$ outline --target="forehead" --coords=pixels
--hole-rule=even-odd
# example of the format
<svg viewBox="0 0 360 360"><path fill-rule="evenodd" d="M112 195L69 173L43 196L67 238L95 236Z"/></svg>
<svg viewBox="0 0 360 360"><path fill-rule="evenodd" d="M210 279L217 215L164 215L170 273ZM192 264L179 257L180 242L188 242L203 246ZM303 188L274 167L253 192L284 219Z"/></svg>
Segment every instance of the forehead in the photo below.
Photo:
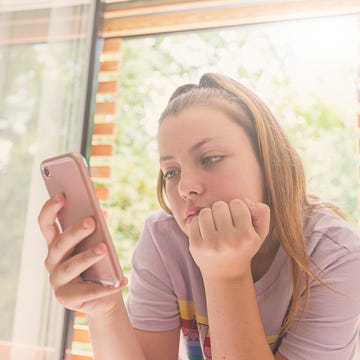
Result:
<svg viewBox="0 0 360 360"><path fill-rule="evenodd" d="M192 129L192 131L208 133L228 126L232 124L238 126L230 116L226 114L226 112L216 106L208 105L193 105L182 110L174 114L170 114L163 119L159 127L158 134L159 139L163 133L177 132L179 136L187 130Z"/></svg>
<svg viewBox="0 0 360 360"><path fill-rule="evenodd" d="M160 154L165 151L175 150L181 148L188 147L204 138L212 138L231 142L243 140L244 136L247 138L241 125L232 118L227 112L216 106L202 105L194 105L183 110L176 114L169 115L163 119L158 132L158 145Z"/></svg>

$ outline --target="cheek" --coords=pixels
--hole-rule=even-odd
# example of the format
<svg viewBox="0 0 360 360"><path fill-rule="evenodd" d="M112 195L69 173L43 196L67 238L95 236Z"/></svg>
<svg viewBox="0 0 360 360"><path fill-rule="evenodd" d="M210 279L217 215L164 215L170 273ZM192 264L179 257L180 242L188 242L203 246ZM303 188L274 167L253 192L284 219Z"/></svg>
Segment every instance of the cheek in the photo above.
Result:
<svg viewBox="0 0 360 360"><path fill-rule="evenodd" d="M173 211L176 209L176 206L179 201L179 199L178 190L176 185L170 183L165 186L165 189L166 197L169 203L170 207Z"/></svg>
<svg viewBox="0 0 360 360"><path fill-rule="evenodd" d="M166 195L169 207L176 221L182 230L186 233L186 229L183 226L183 217L184 205L183 201L179 195L177 189L177 188L170 186L166 188Z"/></svg>
<svg viewBox="0 0 360 360"><path fill-rule="evenodd" d="M228 202L236 198L242 199L246 197L258 202L262 202L264 197L263 181L262 176L248 176L245 174L240 174L236 172L227 174L220 179L213 182L212 186L213 190L212 192L215 194L217 193L217 197L223 200Z"/></svg>
<svg viewBox="0 0 360 360"><path fill-rule="evenodd" d="M174 197L175 193L175 186L174 186L170 183L166 183L165 186L165 192L168 198L170 198Z"/></svg>

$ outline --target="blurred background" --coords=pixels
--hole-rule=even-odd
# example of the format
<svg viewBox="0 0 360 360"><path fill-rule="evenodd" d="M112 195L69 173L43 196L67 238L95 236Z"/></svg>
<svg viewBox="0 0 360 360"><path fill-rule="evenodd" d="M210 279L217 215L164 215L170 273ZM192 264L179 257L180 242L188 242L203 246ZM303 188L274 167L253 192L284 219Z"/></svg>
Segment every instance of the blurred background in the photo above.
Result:
<svg viewBox="0 0 360 360"><path fill-rule="evenodd" d="M156 142L157 121L173 90L185 82L196 82L204 72L218 72L237 79L263 98L282 125L303 159L308 180L308 191L341 207L356 225L359 217L358 194L358 143L360 39L360 4L354 1L326 6L320 1L179 1L109 1L77 0L49 1L1 0L0 5L0 185L0 359L59 359L65 356L74 359L92 359L89 345L85 319L81 315L64 311L54 300L43 265L46 254L46 247L37 227L37 215L47 195L40 177L39 164L44 158L68 151L80 151L85 155L125 273L130 273L130 259L145 220L150 212L158 209L155 190L158 165Z"/></svg>

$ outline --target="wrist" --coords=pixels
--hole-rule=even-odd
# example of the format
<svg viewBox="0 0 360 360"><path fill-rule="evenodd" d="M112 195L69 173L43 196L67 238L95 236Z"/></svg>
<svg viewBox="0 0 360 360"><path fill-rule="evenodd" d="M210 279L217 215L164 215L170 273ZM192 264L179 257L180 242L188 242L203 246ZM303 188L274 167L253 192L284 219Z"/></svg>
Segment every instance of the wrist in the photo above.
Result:
<svg viewBox="0 0 360 360"><path fill-rule="evenodd" d="M210 271L203 270L200 268L201 273L204 280L227 283L226 282L232 283L237 282L241 282L249 279L249 277L252 278L252 274L251 263L247 264L243 264L241 267L235 267L230 268L226 266L222 269L220 265L215 268L210 268Z"/></svg>
<svg viewBox="0 0 360 360"><path fill-rule="evenodd" d="M117 292L119 293L114 294L115 300L110 307L107 308L103 311L91 312L87 314L87 319L88 317L89 322L98 322L100 321L109 323L113 321L124 314L127 314L126 309L123 298L121 292Z"/></svg>
<svg viewBox="0 0 360 360"><path fill-rule="evenodd" d="M224 289L227 287L234 288L234 286L246 286L253 283L253 279L250 265L248 269L241 273L226 276L214 274L208 275L210 274L203 274L203 278L204 286L207 288L211 286L213 288Z"/></svg>

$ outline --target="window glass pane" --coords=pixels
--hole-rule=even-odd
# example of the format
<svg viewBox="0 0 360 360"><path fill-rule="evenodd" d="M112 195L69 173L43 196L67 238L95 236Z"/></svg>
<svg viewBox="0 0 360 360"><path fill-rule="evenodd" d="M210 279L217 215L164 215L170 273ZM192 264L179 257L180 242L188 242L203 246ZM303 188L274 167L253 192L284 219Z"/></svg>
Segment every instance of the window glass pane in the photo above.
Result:
<svg viewBox="0 0 360 360"><path fill-rule="evenodd" d="M129 271L130 266L128 260L141 230L141 225L151 210L157 208L155 197L155 187L158 165L156 142L157 122L173 90L178 86L187 82L197 83L204 72L216 72L233 77L253 90L263 98L282 125L303 159L308 181L308 191L336 204L344 210L356 224L359 214L357 199L358 190L357 169L358 154L356 146L358 138L357 119L358 64L359 16L341 16L307 20L255 25L163 36L126 39L123 43L123 61L120 82L122 89L119 95L120 110L118 124L120 137L118 142L112 187L114 198L112 205L112 225L125 269Z"/></svg>
<svg viewBox="0 0 360 360"><path fill-rule="evenodd" d="M44 9L44 5L53 6L54 2L42 3L43 8L20 11L19 6L13 12L9 3L9 11L0 13L0 207L0 359L43 359L40 354L44 349L50 354L46 359L57 358L56 350L60 348L63 316L63 309L53 300L43 265L46 254L45 243L38 230L37 217L42 203L47 197L39 172L39 164L44 158L63 152L80 150L87 79L90 42L94 13L94 1L67 1L66 5Z"/></svg>

